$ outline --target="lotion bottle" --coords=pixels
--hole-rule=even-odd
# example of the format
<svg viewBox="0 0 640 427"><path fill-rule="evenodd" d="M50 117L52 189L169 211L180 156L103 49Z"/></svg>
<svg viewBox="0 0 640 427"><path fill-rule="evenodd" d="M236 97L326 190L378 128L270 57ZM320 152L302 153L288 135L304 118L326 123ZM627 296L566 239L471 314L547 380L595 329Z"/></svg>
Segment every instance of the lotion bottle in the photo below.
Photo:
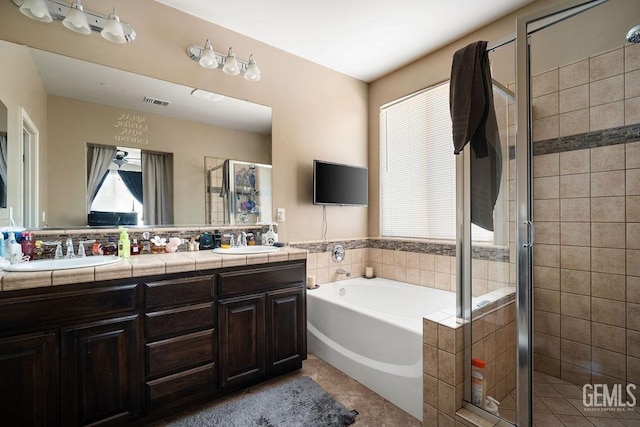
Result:
<svg viewBox="0 0 640 427"><path fill-rule="evenodd" d="M118 256L122 258L130 258L130 250L131 246L129 238L127 231L124 227L119 227L121 232L120 237L118 243Z"/></svg>

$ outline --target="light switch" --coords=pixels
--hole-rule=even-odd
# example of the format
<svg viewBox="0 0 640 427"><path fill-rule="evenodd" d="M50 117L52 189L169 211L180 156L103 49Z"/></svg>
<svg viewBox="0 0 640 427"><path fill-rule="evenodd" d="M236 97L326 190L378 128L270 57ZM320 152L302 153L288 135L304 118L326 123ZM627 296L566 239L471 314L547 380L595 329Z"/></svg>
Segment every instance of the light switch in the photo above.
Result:
<svg viewBox="0 0 640 427"><path fill-rule="evenodd" d="M280 222L284 222L285 220L285 208L277 208L277 221Z"/></svg>

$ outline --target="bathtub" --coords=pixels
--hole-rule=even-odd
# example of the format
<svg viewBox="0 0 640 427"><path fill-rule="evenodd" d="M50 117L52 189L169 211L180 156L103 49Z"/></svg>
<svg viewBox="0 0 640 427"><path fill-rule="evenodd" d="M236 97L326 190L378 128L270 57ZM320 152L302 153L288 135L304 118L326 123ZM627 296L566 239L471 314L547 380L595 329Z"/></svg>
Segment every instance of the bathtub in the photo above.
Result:
<svg viewBox="0 0 640 427"><path fill-rule="evenodd" d="M307 293L308 350L420 420L423 416L423 361L422 317L432 312L455 307L455 293L379 278L371 279L356 278L325 284Z"/></svg>

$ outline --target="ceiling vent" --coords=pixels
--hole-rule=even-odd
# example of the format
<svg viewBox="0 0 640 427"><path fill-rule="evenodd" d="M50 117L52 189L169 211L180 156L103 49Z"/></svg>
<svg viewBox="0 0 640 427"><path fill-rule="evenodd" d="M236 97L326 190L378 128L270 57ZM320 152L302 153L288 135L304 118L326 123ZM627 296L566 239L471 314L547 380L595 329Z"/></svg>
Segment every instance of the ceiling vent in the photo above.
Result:
<svg viewBox="0 0 640 427"><path fill-rule="evenodd" d="M145 103L162 106L165 107L169 106L171 103L171 101L168 101L156 98L150 97L145 97L144 100Z"/></svg>

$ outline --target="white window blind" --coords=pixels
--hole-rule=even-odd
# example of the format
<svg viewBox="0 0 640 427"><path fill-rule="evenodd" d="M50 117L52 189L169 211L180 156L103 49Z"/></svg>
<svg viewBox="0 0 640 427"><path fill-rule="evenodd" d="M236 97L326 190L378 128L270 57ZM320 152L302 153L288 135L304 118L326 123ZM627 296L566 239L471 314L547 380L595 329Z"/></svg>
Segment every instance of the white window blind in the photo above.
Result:
<svg viewBox="0 0 640 427"><path fill-rule="evenodd" d="M449 109L449 82L419 92L382 108L380 115L381 154L380 176L381 200L381 221L382 235L389 237L411 237L441 239L456 239L456 200L455 157L453 153L452 128ZM475 240L492 241L494 234L473 225L472 232Z"/></svg>

